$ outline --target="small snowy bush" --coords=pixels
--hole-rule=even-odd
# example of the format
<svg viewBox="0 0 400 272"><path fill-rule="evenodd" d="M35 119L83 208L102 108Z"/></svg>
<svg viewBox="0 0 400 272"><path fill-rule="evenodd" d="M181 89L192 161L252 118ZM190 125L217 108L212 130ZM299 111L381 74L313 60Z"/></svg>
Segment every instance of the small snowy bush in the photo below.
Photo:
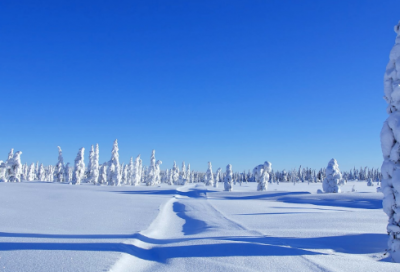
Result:
<svg viewBox="0 0 400 272"><path fill-rule="evenodd" d="M341 192L340 187L342 177L341 173L339 169L339 165L335 159L332 159L328 164L327 168L326 169L326 177L323 181L323 191L326 193L339 193Z"/></svg>

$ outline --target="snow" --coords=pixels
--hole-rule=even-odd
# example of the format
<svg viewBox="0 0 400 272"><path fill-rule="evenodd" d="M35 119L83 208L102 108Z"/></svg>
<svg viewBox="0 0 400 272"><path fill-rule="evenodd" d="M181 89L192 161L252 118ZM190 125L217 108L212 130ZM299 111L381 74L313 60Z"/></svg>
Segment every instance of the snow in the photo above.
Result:
<svg viewBox="0 0 400 272"><path fill-rule="evenodd" d="M73 187L68 184L37 182L0 183L0 271L226 271L399 271L399 265L389 262L385 251L387 247L386 216L382 211L382 193L377 193L375 187L367 186L367 182L350 181L342 186L342 193L330 194L316 194L321 187L321 183L291 183L269 184L268 191L257 191L257 183L253 182L233 185L233 191L207 186L202 183L188 183L184 186L163 184L149 187L142 183L137 186L95 186L91 183Z"/></svg>
<svg viewBox="0 0 400 272"><path fill-rule="evenodd" d="M387 112L389 115L382 128L381 133L381 144L383 157L384 161L381 168L383 177L381 190L384 194L384 198L383 203L385 212L389 217L387 229L389 236L388 247L389 245L389 252L393 261L400 263L400 209L396 207L400 206L400 198L398 194L400 190L400 170L397 165L400 161L400 82L400 22L394 28L397 35L394 45L390 53L389 58L384 77L384 100L388 103Z"/></svg>

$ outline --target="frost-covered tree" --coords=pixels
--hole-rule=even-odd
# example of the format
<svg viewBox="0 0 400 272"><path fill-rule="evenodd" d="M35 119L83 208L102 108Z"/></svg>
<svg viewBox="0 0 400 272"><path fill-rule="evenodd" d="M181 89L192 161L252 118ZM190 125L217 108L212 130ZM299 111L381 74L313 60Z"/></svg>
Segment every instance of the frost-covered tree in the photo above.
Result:
<svg viewBox="0 0 400 272"><path fill-rule="evenodd" d="M107 177L108 185L120 186L121 182L121 171L119 161L119 155L118 151L119 151L117 138L114 142L112 150L112 155L110 160L108 164L108 169Z"/></svg>
<svg viewBox="0 0 400 272"><path fill-rule="evenodd" d="M121 183L125 185L129 184L128 183L128 165L124 165L122 168L122 174Z"/></svg>
<svg viewBox="0 0 400 272"><path fill-rule="evenodd" d="M150 165L148 171L146 182L147 187L148 186L152 186L156 184L156 163L155 154L155 150L153 150L152 153L150 160Z"/></svg>
<svg viewBox="0 0 400 272"><path fill-rule="evenodd" d="M96 184L98 183L99 175L99 146L97 143L95 147L93 159L91 163L90 178L90 182L94 184Z"/></svg>
<svg viewBox="0 0 400 272"><path fill-rule="evenodd" d="M11 153L10 151L9 158L12 154L12 158L10 158L7 161L7 175L8 182L21 182L22 169L22 165L20 157L22 153L21 151L17 151L14 155L13 153L13 149Z"/></svg>
<svg viewBox="0 0 400 272"><path fill-rule="evenodd" d="M233 178L232 165L230 164L228 164L226 168L226 171L224 179L224 190L227 191L232 191Z"/></svg>
<svg viewBox="0 0 400 272"><path fill-rule="evenodd" d="M43 164L40 164L38 174L38 179L41 181L46 181L46 175L45 170Z"/></svg>
<svg viewBox="0 0 400 272"><path fill-rule="evenodd" d="M323 191L326 193L341 193L340 186L342 178L341 172L340 172L338 163L335 159L331 159L326 169L325 174L326 172L326 177L323 181Z"/></svg>
<svg viewBox="0 0 400 272"><path fill-rule="evenodd" d="M134 166L133 157L131 157L130 160L129 164L127 166L127 178L126 176L127 181L127 185L132 185L133 183L134 170Z"/></svg>
<svg viewBox="0 0 400 272"><path fill-rule="evenodd" d="M70 183L72 180L72 171L70 165L69 167L70 163L68 163L65 165L64 172L64 181L68 183Z"/></svg>
<svg viewBox="0 0 400 272"><path fill-rule="evenodd" d="M270 162L266 161L263 166L262 172L259 181L257 190L260 191L265 191L267 190L270 173L272 169L272 165Z"/></svg>
<svg viewBox="0 0 400 272"><path fill-rule="evenodd" d="M214 184L214 179L213 175L212 166L211 162L208 162L208 167L207 171L205 175L204 181L206 186L213 186Z"/></svg>
<svg viewBox="0 0 400 272"><path fill-rule="evenodd" d="M59 155L58 156L58 161L55 167L55 180L58 182L63 182L64 180L64 170L65 166L64 165L62 151L60 146L57 146Z"/></svg>
<svg viewBox="0 0 400 272"><path fill-rule="evenodd" d="M49 182L53 182L54 180L54 170L55 168L51 165L48 166L47 175L47 179L45 179Z"/></svg>
<svg viewBox="0 0 400 272"><path fill-rule="evenodd" d="M99 173L98 184L101 185L107 185L107 165L106 165L107 163L104 164L99 167L100 168Z"/></svg>
<svg viewBox="0 0 400 272"><path fill-rule="evenodd" d="M180 178L184 180L186 179L186 168L184 160L182 163L182 170L180 174Z"/></svg>
<svg viewBox="0 0 400 272"><path fill-rule="evenodd" d="M84 152L85 148L82 147L77 154L77 156L75 159L75 163L74 167L72 180L72 184L77 185L79 185L84 176L85 169L84 156Z"/></svg>
<svg viewBox="0 0 400 272"><path fill-rule="evenodd" d="M27 181L31 181L35 180L35 165L36 164L32 163L29 168L27 177Z"/></svg>
<svg viewBox="0 0 400 272"><path fill-rule="evenodd" d="M190 164L188 164L186 172L186 180L189 182L187 183L192 183L191 175Z"/></svg>
<svg viewBox="0 0 400 272"><path fill-rule="evenodd" d="M136 157L133 170L133 176L132 185L136 186L140 184L141 178L141 163L140 154Z"/></svg>
<svg viewBox="0 0 400 272"><path fill-rule="evenodd" d="M179 178L179 168L177 166L175 160L173 165L172 172L172 178L173 184L178 184Z"/></svg>
<svg viewBox="0 0 400 272"><path fill-rule="evenodd" d="M218 169L215 175L214 183L214 187L217 188L219 184L219 183L221 180L221 168L218 168Z"/></svg>
<svg viewBox="0 0 400 272"><path fill-rule="evenodd" d="M383 125L381 132L381 145L384 161L381 168L382 174L381 188L384 195L383 204L383 209L389 218L387 229L389 235L388 250L394 262L400 263L400 173L400 85L400 22L394 28L397 35L394 46L390 53L389 60L384 77L384 98L388 104L387 111L389 116Z"/></svg>
<svg viewBox="0 0 400 272"><path fill-rule="evenodd" d="M162 161L161 160L157 160L156 165L156 169L155 176L156 180L155 184L157 184L157 185L161 183L161 179L160 172L161 174L160 166L162 163Z"/></svg>

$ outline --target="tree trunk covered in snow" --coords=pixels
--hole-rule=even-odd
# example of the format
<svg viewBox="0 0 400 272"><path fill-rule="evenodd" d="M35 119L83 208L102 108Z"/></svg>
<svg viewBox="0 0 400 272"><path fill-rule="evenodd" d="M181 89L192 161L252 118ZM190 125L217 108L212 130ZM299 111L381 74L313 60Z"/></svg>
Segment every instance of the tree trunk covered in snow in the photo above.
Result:
<svg viewBox="0 0 400 272"><path fill-rule="evenodd" d="M389 60L384 77L384 98L388 104L387 111L389 116L383 125L381 133L381 145L384 161L381 169L383 178L381 185L384 196L383 203L383 210L389 217L387 229L389 235L388 250L394 262L400 263L400 154L400 66L400 23L394 27L397 37L393 49L391 50Z"/></svg>

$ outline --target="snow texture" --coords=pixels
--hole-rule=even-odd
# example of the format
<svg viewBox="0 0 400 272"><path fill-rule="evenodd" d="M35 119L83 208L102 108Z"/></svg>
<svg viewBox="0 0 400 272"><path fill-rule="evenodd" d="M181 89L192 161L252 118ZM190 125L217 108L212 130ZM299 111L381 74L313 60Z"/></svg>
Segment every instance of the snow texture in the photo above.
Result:
<svg viewBox="0 0 400 272"><path fill-rule="evenodd" d="M384 100L388 103L387 112L389 115L382 128L381 133L381 144L384 161L381 168L383 179L381 183L381 189L384 195L383 204L383 209L389 218L387 229L389 236L388 246L391 257L394 262L400 263L400 209L397 207L400 207L400 154L400 99L400 22L393 28L397 34L394 46L391 51L389 56L389 60L384 77Z"/></svg>

